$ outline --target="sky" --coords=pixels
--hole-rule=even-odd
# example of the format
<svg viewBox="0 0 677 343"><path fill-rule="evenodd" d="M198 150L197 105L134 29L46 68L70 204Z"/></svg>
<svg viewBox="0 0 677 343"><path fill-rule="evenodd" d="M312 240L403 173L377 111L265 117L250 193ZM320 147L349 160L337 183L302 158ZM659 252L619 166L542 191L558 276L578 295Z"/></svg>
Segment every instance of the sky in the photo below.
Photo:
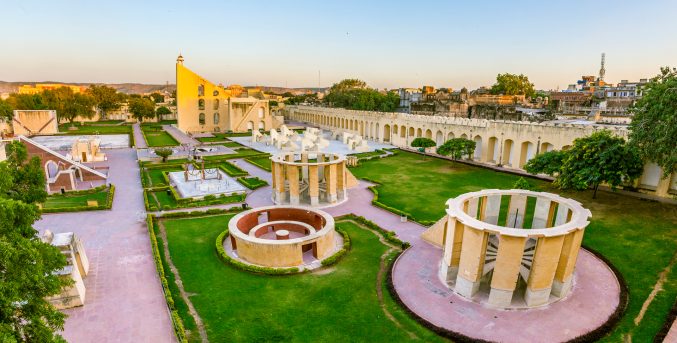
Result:
<svg viewBox="0 0 677 343"><path fill-rule="evenodd" d="M539 90L564 88L584 75L598 75L602 51L606 54L606 81L615 83L623 79L634 80L656 76L661 65L677 66L677 19L677 1L578 1L292 1L160 1L0 0L0 81L26 81L175 83L175 59L181 52L187 67L215 83L299 87L326 87L345 78L359 78L376 88L418 87L428 85L458 89L465 87L472 89L493 84L497 73L526 74Z"/></svg>

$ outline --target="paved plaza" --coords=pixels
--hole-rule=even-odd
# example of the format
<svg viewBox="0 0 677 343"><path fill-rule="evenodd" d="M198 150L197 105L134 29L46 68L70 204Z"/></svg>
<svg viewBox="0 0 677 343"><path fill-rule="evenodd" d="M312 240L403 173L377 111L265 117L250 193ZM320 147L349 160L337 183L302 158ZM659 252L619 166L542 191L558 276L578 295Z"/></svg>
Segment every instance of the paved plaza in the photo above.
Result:
<svg viewBox="0 0 677 343"><path fill-rule="evenodd" d="M250 135L240 137L229 137L229 139L238 143L256 150L272 154L275 154L281 151L273 145L269 145L264 142L252 142ZM358 152L356 151L349 150L347 145L342 143L341 141L329 139L329 135L325 132L324 138L328 139L329 146L321 150L326 153L350 154ZM396 148L392 145L373 141L368 141L369 149L364 152L370 152L379 149L385 149ZM300 134L301 138L304 135Z"/></svg>
<svg viewBox="0 0 677 343"><path fill-rule="evenodd" d="M53 150L70 150L74 142L75 142L79 139L88 139L95 138L100 139L100 149L116 149L129 147L129 135L125 134L114 134L112 135L86 135L38 136L32 137L31 139Z"/></svg>

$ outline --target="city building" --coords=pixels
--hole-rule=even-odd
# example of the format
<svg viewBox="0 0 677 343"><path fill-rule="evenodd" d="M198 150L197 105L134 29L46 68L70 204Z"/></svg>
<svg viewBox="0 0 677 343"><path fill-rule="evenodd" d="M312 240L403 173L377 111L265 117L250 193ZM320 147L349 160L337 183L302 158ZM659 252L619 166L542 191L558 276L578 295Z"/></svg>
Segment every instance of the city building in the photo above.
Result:
<svg viewBox="0 0 677 343"><path fill-rule="evenodd" d="M84 86L75 85L71 85L56 83L44 83L46 84L25 85L19 86L18 93L21 94L37 94L42 92L46 90L54 90L58 88L65 87L69 88L75 93L83 93L88 88Z"/></svg>

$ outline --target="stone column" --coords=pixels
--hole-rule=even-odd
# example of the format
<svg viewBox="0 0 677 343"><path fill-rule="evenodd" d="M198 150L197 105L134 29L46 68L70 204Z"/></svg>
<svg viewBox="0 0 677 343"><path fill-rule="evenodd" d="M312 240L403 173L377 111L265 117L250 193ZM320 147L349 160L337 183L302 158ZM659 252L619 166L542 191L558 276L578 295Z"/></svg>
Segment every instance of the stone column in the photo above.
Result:
<svg viewBox="0 0 677 343"><path fill-rule="evenodd" d="M308 178L308 167L306 166L302 166L301 168L302 178L303 180L307 180ZM308 154L306 153L302 153L301 156L301 162L304 164L308 163Z"/></svg>
<svg viewBox="0 0 677 343"><path fill-rule="evenodd" d="M536 201L531 229L541 229L546 228L550 212L551 204L551 200L543 197L538 197Z"/></svg>
<svg viewBox="0 0 677 343"><path fill-rule="evenodd" d="M525 294L525 301L529 307L542 305L548 302L555 274L557 268L564 239L564 236L556 236L554 237L542 237L538 238L531 268L527 284L527 288Z"/></svg>
<svg viewBox="0 0 677 343"><path fill-rule="evenodd" d="M289 188L289 203L292 205L299 205L300 198L299 197L299 167L294 165L287 165L287 169Z"/></svg>
<svg viewBox="0 0 677 343"><path fill-rule="evenodd" d="M341 200L345 199L345 162L342 162L337 164L337 187L338 199Z"/></svg>
<svg viewBox="0 0 677 343"><path fill-rule="evenodd" d="M520 194L513 194L510 198L506 227L515 228L523 228L524 222L524 214L526 210L527 200L527 196Z"/></svg>
<svg viewBox="0 0 677 343"><path fill-rule="evenodd" d="M337 202L337 164L330 164L328 167L328 173L325 174L327 178L326 182L327 186L327 190L328 202L333 203Z"/></svg>
<svg viewBox="0 0 677 343"><path fill-rule="evenodd" d="M275 197L277 204L283 204L286 199L285 198L286 191L285 188L285 169L286 169L284 164L275 163L276 165L275 170L278 172L274 176L276 179L275 183L277 188L275 190L276 194Z"/></svg>
<svg viewBox="0 0 677 343"><path fill-rule="evenodd" d="M486 248L488 239L488 233L465 225L463 234L461 254L460 255L459 268L455 287L455 291L466 298L471 298L478 291L483 270L486 252Z"/></svg>
<svg viewBox="0 0 677 343"><path fill-rule="evenodd" d="M466 202L464 210L469 216L473 218L477 218L478 216L479 198L475 197L473 197Z"/></svg>
<svg viewBox="0 0 677 343"><path fill-rule="evenodd" d="M318 170L320 177L320 181L324 180L325 170L324 172L325 167L321 165L319 167L319 172ZM324 161L324 154L320 153L317 153L317 163L323 163Z"/></svg>
<svg viewBox="0 0 677 343"><path fill-rule="evenodd" d="M520 270L526 237L519 237L500 235L498 248L495 265L491 282L491 288L488 301L491 305L504 308L510 306L513 293L516 287Z"/></svg>
<svg viewBox="0 0 677 343"><path fill-rule="evenodd" d="M501 200L501 195L490 195L485 198L486 200L486 204L484 212L484 216L483 221L490 224L497 225L500 212Z"/></svg>
<svg viewBox="0 0 677 343"><path fill-rule="evenodd" d="M583 237L584 229L571 232L564 237L561 253L559 257L559 261L552 286L552 294L558 297L563 297L569 292L572 283L575 266Z"/></svg>
<svg viewBox="0 0 677 343"><path fill-rule="evenodd" d="M459 264L463 238L464 226L463 224L455 219L450 217L445 224L443 238L444 251L443 258L440 268L440 277L448 283L455 279L458 274Z"/></svg>
<svg viewBox="0 0 677 343"><path fill-rule="evenodd" d="M309 168L309 174L308 178L309 188L310 202L311 206L319 206L319 183L318 166L312 166L312 164Z"/></svg>
<svg viewBox="0 0 677 343"><path fill-rule="evenodd" d="M275 163L271 161L271 178L272 182L271 186L272 190L272 194L271 196L274 203L278 202L277 201L276 198L277 196L276 191L277 187L276 180L276 163Z"/></svg>

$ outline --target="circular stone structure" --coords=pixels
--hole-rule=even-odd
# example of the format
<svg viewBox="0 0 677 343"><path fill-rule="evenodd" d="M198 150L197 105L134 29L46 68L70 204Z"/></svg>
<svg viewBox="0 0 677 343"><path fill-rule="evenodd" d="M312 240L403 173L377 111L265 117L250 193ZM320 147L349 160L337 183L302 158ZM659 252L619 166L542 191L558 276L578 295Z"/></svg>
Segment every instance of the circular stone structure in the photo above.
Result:
<svg viewBox="0 0 677 343"><path fill-rule="evenodd" d="M294 206L269 206L254 209L239 213L229 221L230 250L238 258L247 263L262 266L275 268L309 266L314 262L323 260L339 249L335 235L335 223L332 216L323 211L306 207Z"/></svg>
<svg viewBox="0 0 677 343"><path fill-rule="evenodd" d="M420 237L396 261L392 270L392 288L396 297L418 320L439 333L454 340L475 340L495 342L562 342L598 335L620 318L617 311L623 311L627 299L623 292L623 286L614 272L600 257L580 247L583 233L591 214L577 202L554 194L521 190L486 190L478 192L468 193L447 201L447 215Z"/></svg>
<svg viewBox="0 0 677 343"><path fill-rule="evenodd" d="M464 194L447 201L447 223L443 241L444 253L440 267L440 277L459 295L472 300L483 282L489 286L488 305L499 308L532 307L544 305L566 296L571 287L574 270L584 231L592 214L578 202L549 193L517 190L485 190Z"/></svg>
<svg viewBox="0 0 677 343"><path fill-rule="evenodd" d="M282 152L271 157L272 186L273 190L272 197L273 202L278 205L288 204L293 205L307 205L315 207L335 205L347 199L348 175L345 156L339 154L318 152L314 153L306 153Z"/></svg>

